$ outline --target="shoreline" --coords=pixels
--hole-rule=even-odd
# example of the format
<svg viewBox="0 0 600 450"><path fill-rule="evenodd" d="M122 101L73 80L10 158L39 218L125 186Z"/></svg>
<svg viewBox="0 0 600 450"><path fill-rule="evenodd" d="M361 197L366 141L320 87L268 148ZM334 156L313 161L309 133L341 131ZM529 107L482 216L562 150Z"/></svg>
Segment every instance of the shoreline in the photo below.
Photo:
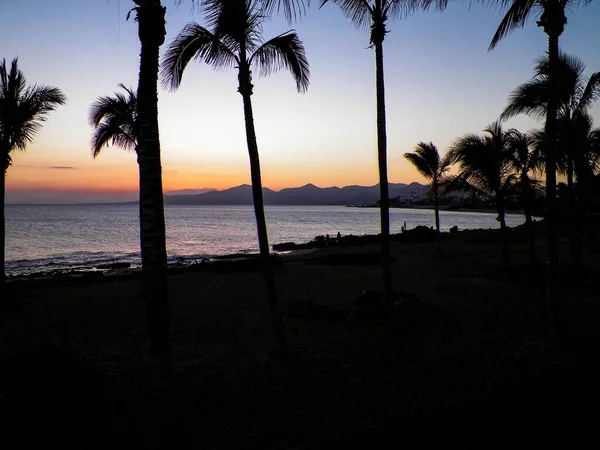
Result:
<svg viewBox="0 0 600 450"><path fill-rule="evenodd" d="M9 284L25 282L41 282L65 280L70 283L136 278L141 276L141 266L125 262L114 261L114 263L85 266L64 267L59 269L39 270L14 274L7 274L6 280ZM336 237L326 239L325 235L320 235L309 241L297 243L293 242L283 242L271 245L271 254L275 267L292 262L301 262L309 255L324 250L339 250L362 247L366 245L374 245L379 243L379 234L350 235L343 235L340 242ZM173 260L166 266L170 274L203 271L230 272L259 270L258 251L254 252L240 252L189 259L179 258ZM391 242L398 242L425 243L434 241L437 235L433 229L423 226L418 226L403 232L390 234ZM454 232L441 232L442 239L449 235L464 236L471 234L494 233L500 230L486 228L461 230ZM519 229L520 225L511 229Z"/></svg>
<svg viewBox="0 0 600 450"><path fill-rule="evenodd" d="M497 211L493 208L468 208L460 207L446 206L439 208L440 212L459 212L480 213L497 214ZM390 209L408 209L427 210L434 211L434 206L426 205L404 205L398 206L390 205ZM379 206L373 205L346 205L347 208L379 208ZM507 215L524 215L524 212L521 210L511 210L504 213Z"/></svg>

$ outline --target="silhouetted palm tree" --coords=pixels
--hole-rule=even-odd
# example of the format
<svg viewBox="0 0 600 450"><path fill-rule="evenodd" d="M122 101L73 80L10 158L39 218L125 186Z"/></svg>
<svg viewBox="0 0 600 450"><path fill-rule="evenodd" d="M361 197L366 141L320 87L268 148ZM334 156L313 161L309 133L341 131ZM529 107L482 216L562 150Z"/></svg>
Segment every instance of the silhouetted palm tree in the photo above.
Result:
<svg viewBox="0 0 600 450"><path fill-rule="evenodd" d="M102 149L111 145L119 147L125 150L135 150L137 153L137 133L136 128L137 104L137 100L135 92L122 84L118 84L125 92L125 94L116 92L114 97L107 96L98 98L91 106L89 114L89 123L94 129L94 133L91 141L92 155L95 159Z"/></svg>
<svg viewBox="0 0 600 450"><path fill-rule="evenodd" d="M574 136L570 136L576 128L571 122L586 112L600 95L600 72L593 73L589 78L584 76L585 66L578 57L560 52L556 72L558 92L557 132L560 136L558 148L557 159L564 158L566 172L569 186L573 188L573 176L575 168L575 161L580 159L577 146L573 145ZM537 61L533 79L517 87L510 95L508 104L500 117L502 121L520 114L525 114L535 119L543 118L547 112L548 101L552 87L550 83L550 69L548 56L544 56Z"/></svg>
<svg viewBox="0 0 600 450"><path fill-rule="evenodd" d="M554 286L558 262L556 210L556 169L557 153L556 124L559 99L558 94L559 89L556 75L559 62L559 39L563 32L567 22L565 11L567 7L589 2L592 0L493 0L497 5L510 6L491 41L490 49L494 48L501 40L515 29L524 26L529 17L533 15L539 15L537 26L542 27L548 38L548 59L551 85L553 86L547 105L545 128L547 143L547 148L545 160L546 184L546 216L547 274L546 278L547 286L547 300L552 315L556 318L556 296Z"/></svg>
<svg viewBox="0 0 600 450"><path fill-rule="evenodd" d="M557 141L561 150L558 161L558 171L568 179L561 196L565 204L564 213L567 217L567 225L569 236L569 250L572 264L580 267L583 263L583 237L582 223L586 209L591 203L593 196L593 178L599 168L600 161L598 160L600 148L598 139L600 135L600 128L594 128L593 119L587 111L582 111L570 118L562 117L557 122ZM536 145L543 154L548 147L544 130L536 130L533 134ZM573 173L577 175L577 183L574 182Z"/></svg>
<svg viewBox="0 0 600 450"><path fill-rule="evenodd" d="M252 0L211 0L204 4L207 21L212 31L195 23L189 23L178 35L169 47L163 61L162 77L164 84L173 89L177 89L181 82L184 70L192 59L201 60L217 69L238 68L238 91L242 96L245 120L246 136L249 155L253 198L257 227L259 246L270 309L274 322L278 344L284 349L288 347L282 320L278 308L278 298L269 261L269 244L265 217L259 155L253 116L251 97L253 93L252 74L253 69L259 70L262 75L268 75L280 69L288 69L296 81L297 90L303 93L309 86L309 70L304 48L295 31L290 30L265 42L261 40L262 24L266 18L259 2Z"/></svg>
<svg viewBox="0 0 600 450"><path fill-rule="evenodd" d="M405 17L417 9L426 9L434 3L440 8L446 7L447 0L321 0L321 7L330 2L337 4L345 16L359 29L365 29L370 28L370 47L375 49L376 74L377 124L377 146L379 175L380 197L381 242L382 262L382 273L385 296L389 301L393 296L393 286L391 276L390 233L389 216L389 196L387 162L387 143L383 54L383 42L388 31L386 28L387 20Z"/></svg>
<svg viewBox="0 0 600 450"><path fill-rule="evenodd" d="M451 154L447 153L442 159L437 148L431 141L430 143L420 142L417 146L414 153L405 153L404 156L417 170L420 174L430 180L431 184L431 191L434 201L435 223L437 232L440 233L439 204L439 187L445 180L446 174L452 165Z"/></svg>
<svg viewBox="0 0 600 450"><path fill-rule="evenodd" d="M509 132L504 131L500 123L496 121L484 130L485 136L469 134L458 139L452 146L450 151L454 160L459 164L460 172L456 175L450 177L450 181L445 187L450 191L458 191L475 195L494 203L497 211L501 229L502 255L503 268L508 269L510 262L510 256L508 244L507 227L505 217L506 202L513 194L519 178L511 171L511 163L513 159L513 150L510 145Z"/></svg>
<svg viewBox="0 0 600 450"><path fill-rule="evenodd" d="M137 94L137 158L139 169L139 199L140 233L143 285L143 295L146 305L146 319L150 340L150 353L153 358L162 364L162 368L168 373L171 369L172 361L169 335L168 310L168 290L166 236L162 179L161 154L158 121L158 94L159 48L164 42L166 33L165 24L166 9L159 0L132 0L136 5L127 16L133 12L138 23L138 34L141 44L139 76Z"/></svg>
<svg viewBox="0 0 600 450"><path fill-rule="evenodd" d="M532 174L543 170L543 154L535 143L534 138L528 134L522 133L515 129L507 130L507 144L512 156L509 161L509 168L517 175L518 179L517 184L525 217L525 226L528 237L530 256L530 262L532 266L537 265L538 261L537 254L535 247L535 236L533 226L532 209L539 183L536 179L532 178Z"/></svg>
<svg viewBox="0 0 600 450"><path fill-rule="evenodd" d="M4 58L0 64L0 156L2 164L1 171L1 183L3 205L0 223L0 292L4 291L5 277L5 226L4 205L6 185L6 173L12 162L11 153L16 150L25 151L28 144L33 141L37 133L47 119L49 113L55 110L57 106L65 104L66 98L62 92L57 87L33 85L28 86L25 76L18 66L18 59L14 59L8 68Z"/></svg>

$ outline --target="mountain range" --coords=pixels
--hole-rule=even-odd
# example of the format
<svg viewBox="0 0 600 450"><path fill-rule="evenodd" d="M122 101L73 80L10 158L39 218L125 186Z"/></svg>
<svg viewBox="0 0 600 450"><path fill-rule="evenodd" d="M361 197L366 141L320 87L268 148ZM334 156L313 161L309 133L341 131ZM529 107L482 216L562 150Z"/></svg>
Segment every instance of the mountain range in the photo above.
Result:
<svg viewBox="0 0 600 450"><path fill-rule="evenodd" d="M354 186L319 188L311 183L301 187L293 188L286 188L279 191L275 191L268 188L263 188L264 201L266 205L363 205L374 204L379 198L379 185L369 186ZM186 194L165 196L165 203L171 205L252 205L252 197L251 186L245 184L220 191L210 191L205 193L192 195ZM399 184L389 183L389 194L390 198L401 196L421 198L425 196L428 186L415 182L409 184L397 183Z"/></svg>

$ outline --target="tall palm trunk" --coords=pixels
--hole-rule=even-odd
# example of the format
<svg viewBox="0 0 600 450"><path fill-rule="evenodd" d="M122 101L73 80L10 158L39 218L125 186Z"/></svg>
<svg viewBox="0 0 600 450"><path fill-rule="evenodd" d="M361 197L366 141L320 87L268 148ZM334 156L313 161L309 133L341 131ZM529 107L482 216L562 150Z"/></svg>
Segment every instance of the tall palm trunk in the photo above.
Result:
<svg viewBox="0 0 600 450"><path fill-rule="evenodd" d="M436 230L439 234L440 230L440 223L439 206L438 185L437 181L434 180L432 184L433 184L432 188L433 190L434 200L434 204L435 222Z"/></svg>
<svg viewBox="0 0 600 450"><path fill-rule="evenodd" d="M288 343L284 325L279 309L279 301L270 262L270 250L264 208L260 163L251 101L252 87L249 67L241 63L239 76L240 82L239 90L243 99L246 136L249 155L253 201L256 221L259 247L263 275L266 287L268 305L274 325L276 342L282 352L288 351ZM244 53L241 60L245 59Z"/></svg>
<svg viewBox="0 0 600 450"><path fill-rule="evenodd" d="M577 236L575 208L574 172L573 161L569 151L567 157L567 188L566 211L564 218L566 218L566 222L568 235L569 249L569 254L570 260L573 265L576 265L577 255Z"/></svg>
<svg viewBox="0 0 600 450"><path fill-rule="evenodd" d="M535 244L535 234L533 224L532 212L533 198L532 191L530 187L527 171L524 169L521 177L524 182L523 188L523 209L525 217L525 225L529 248L530 260L530 265L533 267L538 265L538 259Z"/></svg>
<svg viewBox="0 0 600 450"><path fill-rule="evenodd" d="M546 165L546 299L550 314L551 320L559 332L563 331L561 326L560 299L556 292L556 281L558 262L557 223L556 210L556 174L557 152L557 139L556 128L557 124L558 98L557 94L559 81L556 77L559 60L559 39L567 19L555 0L554 2L548 2L547 8L538 24L543 27L548 36L548 52L552 86L550 99L548 99L547 114L545 125L545 132L547 140Z"/></svg>
<svg viewBox="0 0 600 450"><path fill-rule="evenodd" d="M164 43L165 33L165 9L157 0L145 4L137 9L141 49L138 92L137 126L138 134L137 151L139 170L139 195L140 233L143 279L143 294L146 305L146 322L150 340L150 353L167 371L171 370L172 358L169 334L167 263L166 246L166 237L162 180L161 154L158 121L158 100L157 85L159 66L159 47Z"/></svg>
<svg viewBox="0 0 600 450"><path fill-rule="evenodd" d="M499 195L497 197L496 206L498 214L498 219L500 223L501 235L502 261L503 269L507 272L509 268L510 264L510 255L508 239L508 229L506 224L505 215L505 205L503 196Z"/></svg>
<svg viewBox="0 0 600 450"><path fill-rule="evenodd" d="M391 274L390 233L389 206L389 195L387 165L387 146L385 104L384 70L383 61L383 48L382 41L378 41L374 42L376 58L376 83L377 111L378 165L379 169L380 201L381 239L382 267L382 276L385 296L387 300L391 300L393 296L393 288Z"/></svg>
<svg viewBox="0 0 600 450"><path fill-rule="evenodd" d="M5 286L5 203L6 181L6 170L4 167L0 167L1 171L1 177L2 201L2 216L0 222L0 278L0 294L4 294ZM5 299L4 295L2 295L2 299Z"/></svg>
<svg viewBox="0 0 600 450"><path fill-rule="evenodd" d="M573 243L571 249L571 263L578 269L583 269L583 246L585 229L583 225L585 206L587 172L584 168L583 158L579 148L574 147L573 152L573 163L574 175L577 180L573 182L572 199L572 211L571 213L573 225Z"/></svg>
<svg viewBox="0 0 600 450"><path fill-rule="evenodd" d="M587 175L581 174L581 176L577 173L577 169L575 171L577 177L574 189L574 196L573 213L575 240L574 245L574 257L572 262L578 269L582 269L584 265L583 256L583 246L587 229L584 225L585 217L585 213L587 206L587 197L590 190L589 186L587 186ZM574 166L577 168L577 162Z"/></svg>

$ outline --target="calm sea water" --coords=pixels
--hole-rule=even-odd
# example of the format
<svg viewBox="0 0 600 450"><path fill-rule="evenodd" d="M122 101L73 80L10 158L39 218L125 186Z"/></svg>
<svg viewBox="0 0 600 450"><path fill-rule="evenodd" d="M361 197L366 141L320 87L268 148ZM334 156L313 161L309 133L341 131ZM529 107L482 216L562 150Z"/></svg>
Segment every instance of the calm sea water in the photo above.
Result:
<svg viewBox="0 0 600 450"><path fill-rule="evenodd" d="M6 241L7 274L17 274L73 268L87 268L106 263L127 262L135 266L140 265L138 208L136 204L96 205L7 205L5 210L7 230ZM249 206L166 206L168 255L170 261L193 261L212 256L236 253L250 253L258 251L253 209ZM271 206L266 209L271 244L292 241L299 243L308 241L319 235L376 234L379 228L378 209L329 206ZM460 229L499 228L495 213L441 212L441 224L445 231L456 224ZM398 233L405 221L409 229L418 225L433 226L433 210L391 209L391 232ZM508 226L515 226L524 222L522 215L507 215Z"/></svg>

